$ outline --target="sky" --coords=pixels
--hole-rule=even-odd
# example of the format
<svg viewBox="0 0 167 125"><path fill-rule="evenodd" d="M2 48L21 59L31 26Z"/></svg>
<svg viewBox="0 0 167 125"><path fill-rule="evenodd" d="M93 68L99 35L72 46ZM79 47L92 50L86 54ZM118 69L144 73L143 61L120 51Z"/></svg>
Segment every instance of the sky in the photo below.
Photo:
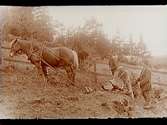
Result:
<svg viewBox="0 0 167 125"><path fill-rule="evenodd" d="M159 56L163 55L167 55L167 37L166 32L167 34L167 6L162 5L164 6L56 6L48 7L50 16L54 19L55 19L64 24L66 28L74 27L74 28L78 26L83 25L86 20L93 18L95 18L98 22L103 24L103 30L107 36L107 37L111 39L118 31L122 39L128 40L130 35L133 36L134 41L138 42L141 35L143 36L143 39L146 44L148 49L151 51L152 55Z"/></svg>

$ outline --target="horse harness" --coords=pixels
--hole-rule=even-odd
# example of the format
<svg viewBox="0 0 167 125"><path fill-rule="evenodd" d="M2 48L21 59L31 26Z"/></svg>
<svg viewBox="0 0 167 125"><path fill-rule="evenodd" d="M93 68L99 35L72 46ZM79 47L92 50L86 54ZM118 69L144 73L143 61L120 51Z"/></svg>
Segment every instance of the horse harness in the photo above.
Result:
<svg viewBox="0 0 167 125"><path fill-rule="evenodd" d="M34 50L33 47L33 42L31 42L30 51L30 55L28 55L28 60L30 60L33 64L32 59L34 57L36 57L36 60L35 61L40 63L41 65L42 62L51 68L55 71L56 71L55 67L52 66L48 63L42 58L44 47L44 43L42 44L41 51L38 49L39 50ZM51 52L57 59L58 60L62 59L56 55L50 50L48 48L49 52ZM66 63L67 61L63 59Z"/></svg>
<svg viewBox="0 0 167 125"><path fill-rule="evenodd" d="M28 60L29 60L33 63L34 60L33 59L34 57L36 62L40 62L41 65L42 59L41 61L42 57L43 49L43 46L41 51L37 50L34 50L33 46L33 42L31 42L30 49L30 53L26 56L28 56Z"/></svg>

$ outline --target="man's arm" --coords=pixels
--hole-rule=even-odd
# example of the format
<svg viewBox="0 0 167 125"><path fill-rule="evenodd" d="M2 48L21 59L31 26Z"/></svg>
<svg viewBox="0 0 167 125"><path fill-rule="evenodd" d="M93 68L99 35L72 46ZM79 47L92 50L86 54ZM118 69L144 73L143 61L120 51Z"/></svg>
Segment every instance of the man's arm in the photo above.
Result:
<svg viewBox="0 0 167 125"><path fill-rule="evenodd" d="M138 83L139 82L144 78L145 70L146 69L142 69L141 73L140 73L139 78L137 78Z"/></svg>

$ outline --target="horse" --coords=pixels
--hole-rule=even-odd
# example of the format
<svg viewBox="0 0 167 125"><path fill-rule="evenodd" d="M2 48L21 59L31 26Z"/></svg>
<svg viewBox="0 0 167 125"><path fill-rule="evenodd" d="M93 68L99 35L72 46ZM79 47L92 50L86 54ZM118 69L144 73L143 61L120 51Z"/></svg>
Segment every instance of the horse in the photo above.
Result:
<svg viewBox="0 0 167 125"><path fill-rule="evenodd" d="M25 40L20 39L16 38L17 39L12 40L11 45L10 52L9 56L11 57L23 54L27 55L28 59L31 63L35 65L38 70L39 74L42 76L47 80L47 67L55 68L59 67L63 67L66 70L67 74L68 77L73 85L74 85L75 80L76 70L77 70L79 65L77 53L73 50L66 47L57 47L49 48L43 44L36 42Z"/></svg>

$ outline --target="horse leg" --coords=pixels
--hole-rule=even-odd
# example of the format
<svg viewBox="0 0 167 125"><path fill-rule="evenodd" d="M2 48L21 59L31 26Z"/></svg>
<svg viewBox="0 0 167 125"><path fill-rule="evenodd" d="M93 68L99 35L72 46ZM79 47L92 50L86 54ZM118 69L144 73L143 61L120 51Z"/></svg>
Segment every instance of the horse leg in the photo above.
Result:
<svg viewBox="0 0 167 125"><path fill-rule="evenodd" d="M40 75L40 79L42 77L44 80L44 84L45 82L44 87L47 83L47 80L45 76L45 73L44 73L42 65L39 63L35 63L36 68L37 66L39 77Z"/></svg>
<svg viewBox="0 0 167 125"><path fill-rule="evenodd" d="M42 70L44 74L46 84L48 81L49 83L49 78L47 72L47 67L44 65L42 65Z"/></svg>
<svg viewBox="0 0 167 125"><path fill-rule="evenodd" d="M74 72L75 69L73 65L71 65L70 68L70 72L72 84L76 83L75 82L75 70Z"/></svg>
<svg viewBox="0 0 167 125"><path fill-rule="evenodd" d="M42 64L42 70L44 74L44 75L46 78L47 79L48 79L47 74L47 67Z"/></svg>
<svg viewBox="0 0 167 125"><path fill-rule="evenodd" d="M72 85L75 85L73 83L73 79L71 75L71 67L70 66L66 66L65 69L67 73L69 79Z"/></svg>
<svg viewBox="0 0 167 125"><path fill-rule="evenodd" d="M71 74L72 78L71 76L72 80L73 84L75 81L75 74L74 67L72 66L70 66Z"/></svg>

